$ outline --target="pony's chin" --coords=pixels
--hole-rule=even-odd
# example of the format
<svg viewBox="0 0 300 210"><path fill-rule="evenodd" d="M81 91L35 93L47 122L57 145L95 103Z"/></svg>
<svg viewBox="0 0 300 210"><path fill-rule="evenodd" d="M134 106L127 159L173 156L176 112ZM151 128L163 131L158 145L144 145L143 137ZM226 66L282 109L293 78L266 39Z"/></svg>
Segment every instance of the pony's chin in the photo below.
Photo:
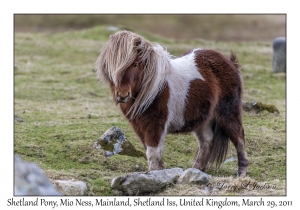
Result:
<svg viewBox="0 0 300 210"><path fill-rule="evenodd" d="M116 102L119 103L127 103L129 99L129 97L125 98L120 97L119 99L117 96Z"/></svg>
<svg viewBox="0 0 300 210"><path fill-rule="evenodd" d="M126 103L127 101L128 100L125 101L121 100L117 100L117 103Z"/></svg>

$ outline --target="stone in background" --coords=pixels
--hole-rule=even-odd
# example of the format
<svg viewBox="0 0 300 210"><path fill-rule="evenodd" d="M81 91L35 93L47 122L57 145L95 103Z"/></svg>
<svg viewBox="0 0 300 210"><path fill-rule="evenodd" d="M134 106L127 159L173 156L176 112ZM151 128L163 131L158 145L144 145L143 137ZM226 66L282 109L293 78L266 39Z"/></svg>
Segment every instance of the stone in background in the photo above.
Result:
<svg viewBox="0 0 300 210"><path fill-rule="evenodd" d="M277 37L273 42L273 68L272 72L275 73L286 72L286 38L282 37Z"/></svg>

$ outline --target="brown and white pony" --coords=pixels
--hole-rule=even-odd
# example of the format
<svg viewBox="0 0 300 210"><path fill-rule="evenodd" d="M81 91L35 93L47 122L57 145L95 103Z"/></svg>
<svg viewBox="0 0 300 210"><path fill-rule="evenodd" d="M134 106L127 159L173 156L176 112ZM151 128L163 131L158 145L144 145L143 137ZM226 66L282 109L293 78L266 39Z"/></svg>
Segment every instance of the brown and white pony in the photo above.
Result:
<svg viewBox="0 0 300 210"><path fill-rule="evenodd" d="M236 149L238 160L238 175L246 176L247 172L248 160L245 148L244 131L242 121L242 78L239 70L240 66L237 61L236 57L232 52L230 59L215 51L211 50L193 49L177 59L170 55L163 47L158 44L150 42L137 34L127 31L121 31L111 36L103 48L96 63L96 76L103 81L110 84L114 99L130 123L146 149L148 164L148 170L156 170L165 169L162 157L164 142L167 133L177 133L194 132L199 144L193 167L203 171L215 162L218 169L226 156L230 138Z"/></svg>

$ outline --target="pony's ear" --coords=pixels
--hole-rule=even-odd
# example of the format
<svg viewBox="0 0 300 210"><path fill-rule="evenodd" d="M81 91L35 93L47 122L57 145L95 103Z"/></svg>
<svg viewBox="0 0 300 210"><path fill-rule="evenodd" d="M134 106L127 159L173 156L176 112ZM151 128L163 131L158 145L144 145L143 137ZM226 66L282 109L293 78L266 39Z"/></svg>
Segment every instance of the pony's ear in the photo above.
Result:
<svg viewBox="0 0 300 210"><path fill-rule="evenodd" d="M137 55L140 55L141 51L141 47L142 41L139 37L134 40L134 46L133 44L135 51L136 49Z"/></svg>
<svg viewBox="0 0 300 210"><path fill-rule="evenodd" d="M136 37L134 40L133 46L135 47L139 47L140 46L142 41L141 38L142 37Z"/></svg>
<svg viewBox="0 0 300 210"><path fill-rule="evenodd" d="M137 47L141 45L141 40L140 39L135 42L135 47Z"/></svg>
<svg viewBox="0 0 300 210"><path fill-rule="evenodd" d="M140 37L136 37L133 44L135 51L136 49L137 58L136 56L136 61L140 62L141 61L142 47L142 41Z"/></svg>

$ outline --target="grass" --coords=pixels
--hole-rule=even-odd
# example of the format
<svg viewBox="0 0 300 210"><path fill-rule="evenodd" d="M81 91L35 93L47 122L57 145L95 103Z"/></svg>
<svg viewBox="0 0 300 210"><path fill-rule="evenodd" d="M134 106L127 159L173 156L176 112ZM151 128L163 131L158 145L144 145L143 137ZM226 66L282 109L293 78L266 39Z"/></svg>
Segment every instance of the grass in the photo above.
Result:
<svg viewBox="0 0 300 210"><path fill-rule="evenodd" d="M129 124L121 114L120 110L113 103L109 88L96 81L92 70L100 50L111 32L107 30L104 25L92 28L51 34L47 33L15 33L14 96L14 114L22 118L24 122L15 122L14 149L23 159L35 162L43 169L50 178L57 179L73 178L87 182L89 190L89 195L111 195L110 182L113 177L126 173L148 170L146 159L133 157L116 155L108 159L103 156L102 152L93 148L93 144L109 127L118 126L124 131L127 137L137 149L144 150ZM285 74L271 74L272 58L272 47L270 42L217 42L198 39L186 41L177 41L145 32L140 32L143 36L166 47L170 53L177 56L190 49L198 47L217 50L227 55L232 49L237 55L242 66L242 72L244 79L244 101L260 101L267 104L274 104L279 110L281 114L272 114L265 111L259 114L251 113L244 113L244 123L246 139L246 148L250 162L248 179L254 182L273 184L277 186L276 190L260 190L252 191L242 190L235 192L222 189L213 192L212 195L242 195L246 194L267 195L285 195L286 164L286 106L285 102L286 94L286 81ZM185 169L191 167L197 143L192 135L168 135L165 142L164 159L167 168L178 167ZM218 173L212 169L206 172L214 177L212 183L223 182L234 185L240 181L236 178L237 162L233 161L222 165ZM177 185L156 194L163 195L205 194L203 186ZM237 156L231 144L227 158Z"/></svg>

